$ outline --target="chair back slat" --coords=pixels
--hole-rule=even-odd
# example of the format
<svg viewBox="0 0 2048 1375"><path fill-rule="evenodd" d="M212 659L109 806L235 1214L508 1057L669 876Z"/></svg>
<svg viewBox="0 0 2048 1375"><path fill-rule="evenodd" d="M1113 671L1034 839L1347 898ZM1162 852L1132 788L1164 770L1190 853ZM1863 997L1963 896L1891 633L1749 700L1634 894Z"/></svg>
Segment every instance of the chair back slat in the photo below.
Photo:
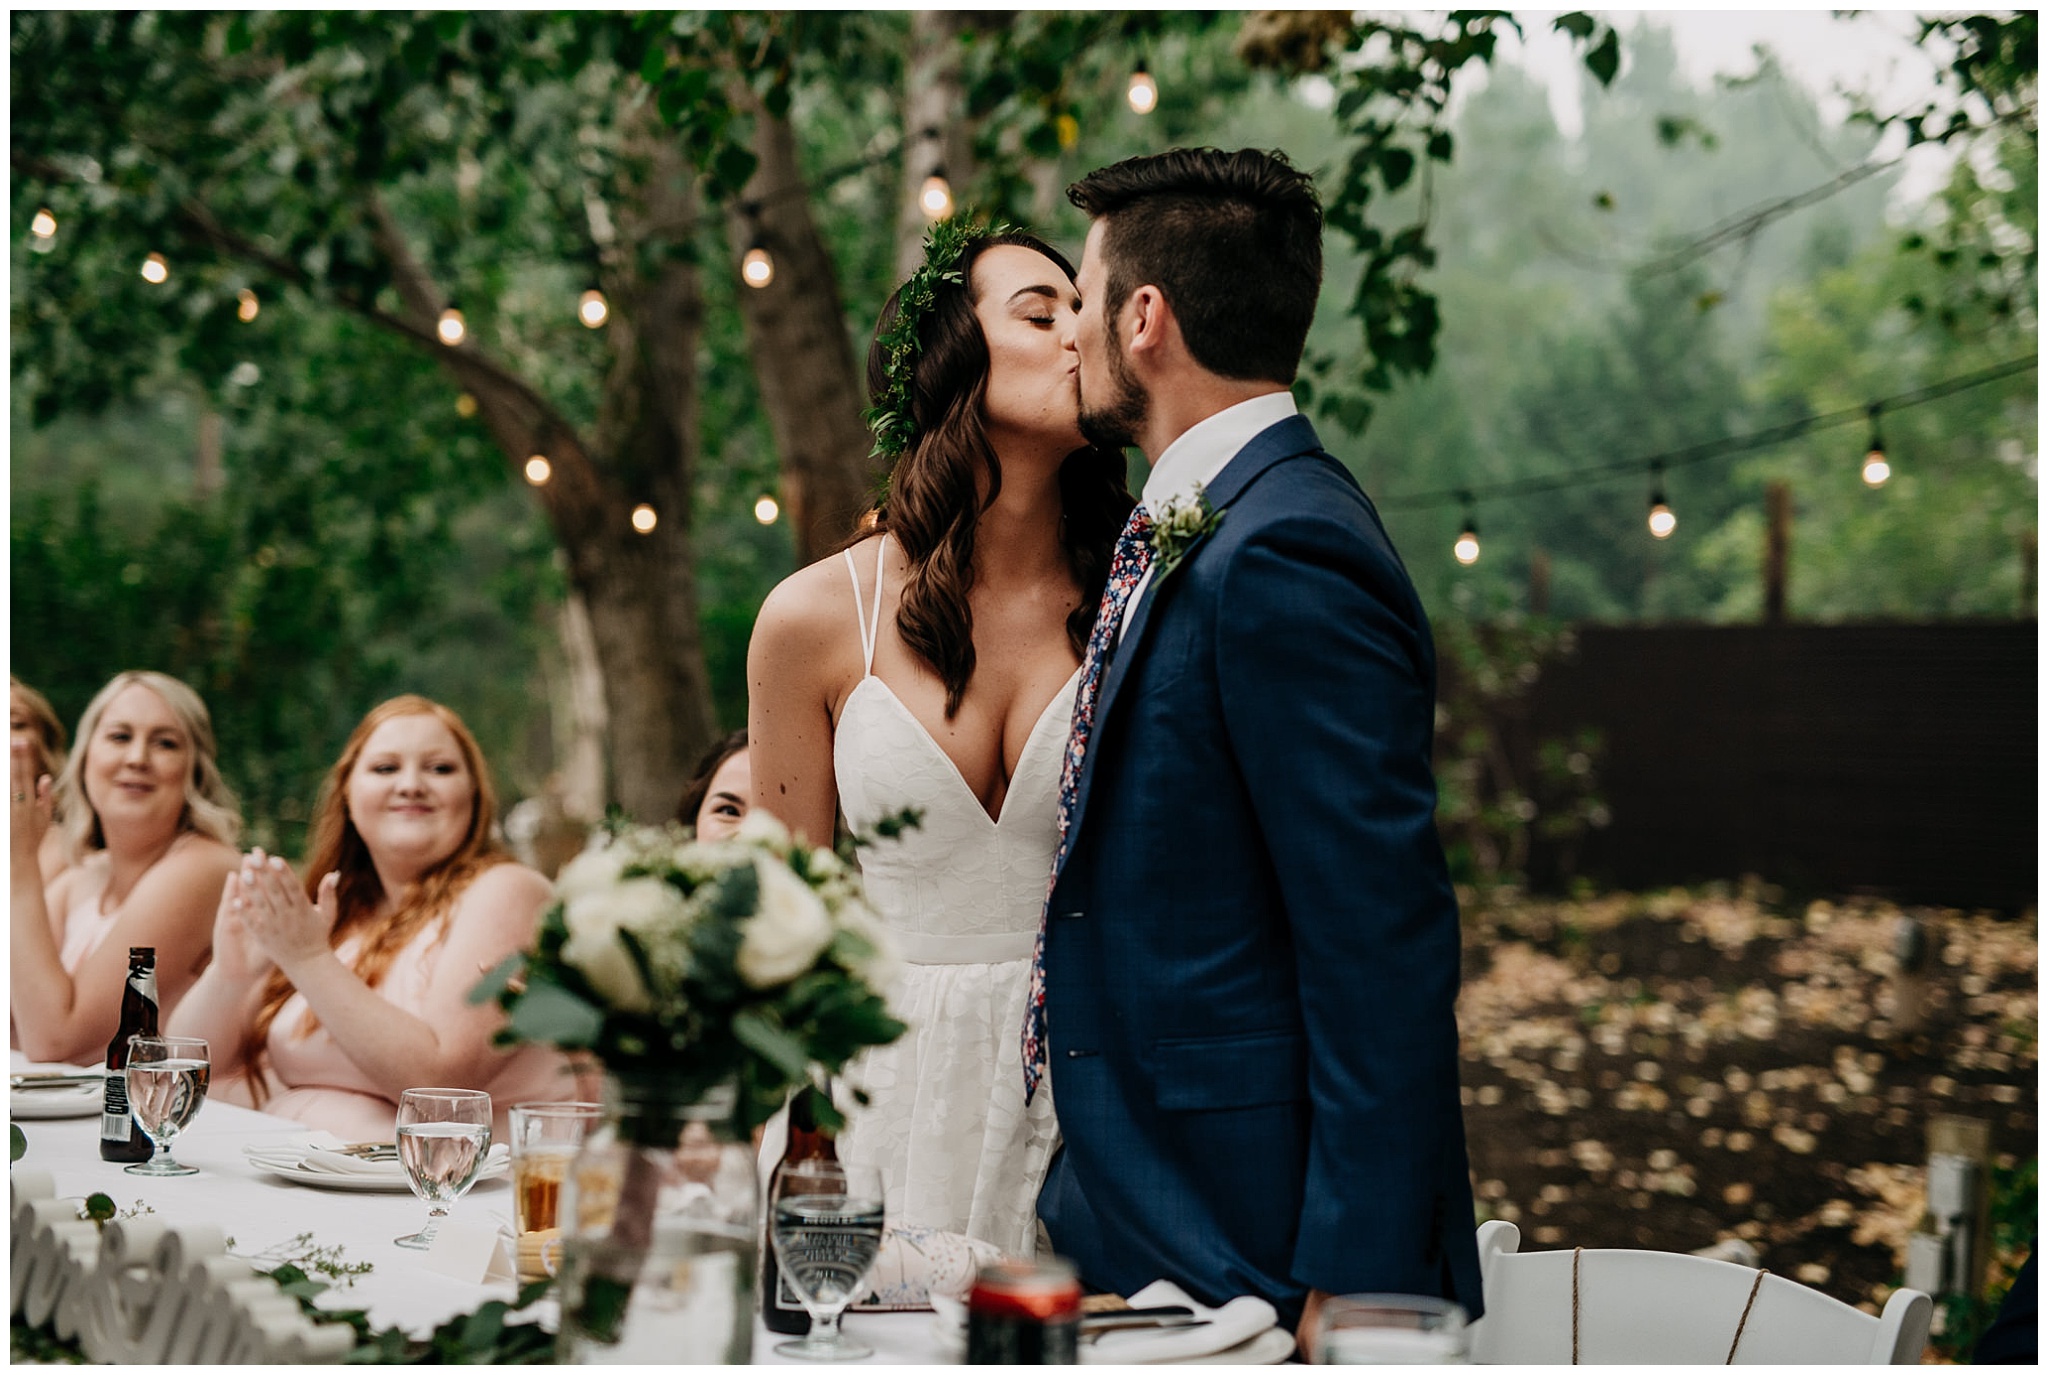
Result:
<svg viewBox="0 0 2048 1375"><path fill-rule="evenodd" d="M1719 1365L1727 1361L1740 1327L1734 1364L1916 1363L1925 1340L1930 1301L1913 1291L1899 1291L1880 1319L1783 1277L1758 1272L1729 1262L1677 1253L1626 1249L1588 1249L1581 1253L1578 1278L1578 1361L1582 1364L1642 1363ZM1471 1332L1474 1363L1570 1364L1573 1359L1573 1251L1519 1253L1509 1224L1489 1223L1480 1231L1486 1314Z"/></svg>

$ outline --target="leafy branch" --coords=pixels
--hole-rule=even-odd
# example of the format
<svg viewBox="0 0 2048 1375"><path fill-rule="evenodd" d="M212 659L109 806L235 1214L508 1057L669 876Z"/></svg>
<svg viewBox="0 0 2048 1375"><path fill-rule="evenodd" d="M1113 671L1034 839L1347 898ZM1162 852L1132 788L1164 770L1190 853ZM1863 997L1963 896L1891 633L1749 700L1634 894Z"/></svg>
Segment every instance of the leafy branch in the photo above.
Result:
<svg viewBox="0 0 2048 1375"><path fill-rule="evenodd" d="M1354 433L1362 431L1374 410L1364 393L1386 393L1404 376L1421 376L1433 368L1440 317L1436 296L1419 284L1420 274L1437 263L1430 235L1433 206L1427 188L1429 166L1451 161L1455 147L1447 116L1454 78L1472 64L1491 64L1502 28L1521 36L1522 26L1505 11L1455 11L1417 27L1407 19L1306 12L1264 12L1248 19L1239 37L1237 53L1250 66L1289 73L1330 72L1340 92L1334 114L1350 148L1324 192L1326 221L1352 241L1365 260L1349 308L1364 332L1364 353L1348 388L1331 385L1329 359L1310 364L1314 380L1302 388L1308 401L1321 389L1320 412ZM1551 25L1583 48L1585 66L1604 88L1620 67L1619 37L1611 25L1581 11L1558 16ZM1421 174L1423 193L1413 221L1392 230L1375 223L1376 204L1407 188Z"/></svg>

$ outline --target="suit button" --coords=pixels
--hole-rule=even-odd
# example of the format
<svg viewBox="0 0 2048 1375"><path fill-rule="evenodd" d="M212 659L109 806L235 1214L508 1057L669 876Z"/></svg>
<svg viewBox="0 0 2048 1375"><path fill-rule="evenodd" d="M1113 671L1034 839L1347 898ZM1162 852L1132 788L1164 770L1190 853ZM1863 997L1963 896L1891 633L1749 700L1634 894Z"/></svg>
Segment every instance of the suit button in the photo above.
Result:
<svg viewBox="0 0 2048 1375"><path fill-rule="evenodd" d="M1083 910L1079 909L1072 909L1056 913L1057 916L1063 919L1079 919L1083 918L1085 914Z"/></svg>
<svg viewBox="0 0 2048 1375"><path fill-rule="evenodd" d="M1091 1049L1070 1049L1065 1052L1068 1058L1075 1059L1097 1056L1101 1052Z"/></svg>

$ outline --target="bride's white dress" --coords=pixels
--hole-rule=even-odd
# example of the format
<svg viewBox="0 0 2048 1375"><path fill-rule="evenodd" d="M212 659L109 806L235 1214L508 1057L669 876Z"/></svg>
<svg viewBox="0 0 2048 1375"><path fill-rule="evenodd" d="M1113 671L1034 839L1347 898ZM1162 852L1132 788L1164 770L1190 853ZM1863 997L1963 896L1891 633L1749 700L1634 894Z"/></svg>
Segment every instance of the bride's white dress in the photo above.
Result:
<svg viewBox="0 0 2048 1375"><path fill-rule="evenodd" d="M848 1069L847 1080L869 1091L871 1106L854 1109L838 1147L842 1159L876 1166L883 1175L890 1222L964 1233L1017 1255L1032 1255L1037 1230L1036 1199L1058 1136L1050 1095L1044 1085L1026 1107L1019 1048L1032 953L1056 840L1059 774L1079 673L1049 703L1026 741L999 815L993 820L951 760L871 667L880 611L878 594L866 597L850 551L846 555L863 642L866 674L843 704L833 746L840 807L857 835L906 805L923 811L922 826L859 851L868 900L891 928L906 964L889 997L893 1010L911 1029L894 1044L871 1051Z"/></svg>

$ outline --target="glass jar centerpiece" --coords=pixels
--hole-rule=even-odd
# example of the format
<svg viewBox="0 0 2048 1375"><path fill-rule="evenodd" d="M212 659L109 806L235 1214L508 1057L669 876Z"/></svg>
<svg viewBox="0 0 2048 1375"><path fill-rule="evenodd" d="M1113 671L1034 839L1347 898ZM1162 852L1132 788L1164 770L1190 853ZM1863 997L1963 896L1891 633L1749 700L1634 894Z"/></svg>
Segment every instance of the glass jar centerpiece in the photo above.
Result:
<svg viewBox="0 0 2048 1375"><path fill-rule="evenodd" d="M752 1133L799 1083L821 1084L864 1048L888 1043L904 1032L880 995L894 965L885 929L862 900L857 873L842 856L796 844L775 819L755 810L732 839L699 843L681 828L604 827L560 874L534 950L507 960L476 988L474 1001L498 1000L509 1016L500 1040L593 1055L607 1070L606 1120L585 1144L563 1182L557 1280L561 1314L558 1359L576 1363L745 1363L749 1360L761 1232ZM881 831L892 835L916 819L904 815Z"/></svg>

